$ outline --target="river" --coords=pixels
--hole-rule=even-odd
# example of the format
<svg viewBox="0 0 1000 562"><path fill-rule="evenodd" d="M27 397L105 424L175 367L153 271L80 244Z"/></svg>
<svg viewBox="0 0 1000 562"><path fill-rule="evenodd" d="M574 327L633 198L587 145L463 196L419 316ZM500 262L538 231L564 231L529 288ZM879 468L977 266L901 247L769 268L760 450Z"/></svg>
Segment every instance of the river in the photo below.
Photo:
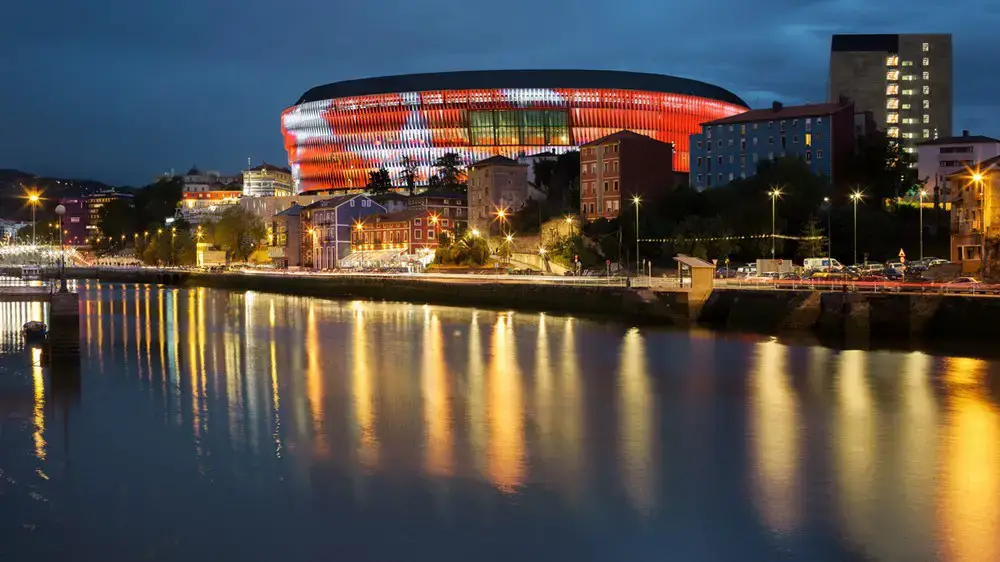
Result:
<svg viewBox="0 0 1000 562"><path fill-rule="evenodd" d="M0 560L112 559L117 560L627 560L1000 561L1000 362L894 351L837 350L754 336L640 328L553 315L391 303L332 301L265 294L88 283L81 285L83 342L79 370L44 365L41 351L24 347L17 333L24 320L45 316L43 305L0 303Z"/></svg>

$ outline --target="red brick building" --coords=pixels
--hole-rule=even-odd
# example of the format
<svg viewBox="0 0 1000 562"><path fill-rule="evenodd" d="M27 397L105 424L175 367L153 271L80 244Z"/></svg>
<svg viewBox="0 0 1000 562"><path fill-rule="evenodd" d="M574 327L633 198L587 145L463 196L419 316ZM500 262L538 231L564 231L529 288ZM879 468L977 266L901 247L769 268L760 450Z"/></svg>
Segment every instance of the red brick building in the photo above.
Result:
<svg viewBox="0 0 1000 562"><path fill-rule="evenodd" d="M355 223L351 236L353 251L364 251L400 250L412 255L416 254L436 251L438 244L438 235L444 231L451 231L455 225L455 219L440 216L430 211L417 209L388 214L377 214L364 217Z"/></svg>
<svg viewBox="0 0 1000 562"><path fill-rule="evenodd" d="M637 195L648 202L674 187L673 158L674 146L630 131L622 130L581 146L580 195L580 214L587 220L618 217L623 208L628 207L633 196Z"/></svg>

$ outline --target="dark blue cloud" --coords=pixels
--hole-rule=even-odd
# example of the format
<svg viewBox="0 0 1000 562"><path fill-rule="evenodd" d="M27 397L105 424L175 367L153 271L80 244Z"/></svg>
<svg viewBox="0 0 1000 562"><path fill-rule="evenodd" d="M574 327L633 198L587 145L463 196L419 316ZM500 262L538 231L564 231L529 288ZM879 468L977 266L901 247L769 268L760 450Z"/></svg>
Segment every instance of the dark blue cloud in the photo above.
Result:
<svg viewBox="0 0 1000 562"><path fill-rule="evenodd" d="M983 134L1000 135L1000 76L996 72L994 31L1000 23L1000 5L983 0L975 10L952 10L930 0L757 0L737 0L653 2L649 0L512 0L488 3L447 0L284 3L264 0L89 1L21 0L5 9L6 30L0 37L0 108L0 167L16 167L46 174L93 178L115 183L142 184L164 171L192 165L233 172L252 160L285 161L278 114L310 86L338 80L394 73L503 68L602 68L666 73L703 80L729 88L754 105L767 105L773 98L795 103L825 99L830 34L859 32L950 32L954 34L956 95L955 130L970 129Z"/></svg>

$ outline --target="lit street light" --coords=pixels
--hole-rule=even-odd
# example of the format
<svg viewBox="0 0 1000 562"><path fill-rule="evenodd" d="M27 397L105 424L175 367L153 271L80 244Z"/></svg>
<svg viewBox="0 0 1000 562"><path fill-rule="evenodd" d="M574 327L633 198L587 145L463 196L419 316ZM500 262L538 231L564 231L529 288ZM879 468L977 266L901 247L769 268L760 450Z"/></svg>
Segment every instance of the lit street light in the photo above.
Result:
<svg viewBox="0 0 1000 562"><path fill-rule="evenodd" d="M28 192L28 202L32 209L32 245L34 246L36 243L36 208L40 202L40 197L37 192Z"/></svg>
<svg viewBox="0 0 1000 562"><path fill-rule="evenodd" d="M862 200L864 194L860 191L856 191L850 195L854 205L854 253L853 257L855 266L858 262L857 261L857 207L858 201Z"/></svg>
<svg viewBox="0 0 1000 562"><path fill-rule="evenodd" d="M636 233L636 259L637 275L641 275L640 265L639 258L639 210L641 199L638 195L633 195L632 201L635 207L636 215L635 231Z"/></svg>
<svg viewBox="0 0 1000 562"><path fill-rule="evenodd" d="M986 202L989 192L985 185L986 177L978 170L971 173L971 180L978 188L980 192L980 219L981 223L980 228L981 253L980 257L981 271L984 276L986 271L986 263L985 240L987 236L987 213L988 207Z"/></svg>
<svg viewBox="0 0 1000 562"><path fill-rule="evenodd" d="M65 258L66 256L63 241L63 230L60 223L60 230L59 228L60 235L59 239L60 247L60 292L64 293L68 291L66 283L65 272ZM61 204L56 206L55 211L59 218L59 222L61 223L66 210L65 206Z"/></svg>
<svg viewBox="0 0 1000 562"><path fill-rule="evenodd" d="M824 202L827 206L828 224L827 232L828 234L828 254L830 261L830 267L832 268L833 261L832 252L832 203L830 197L824 197Z"/></svg>
<svg viewBox="0 0 1000 562"><path fill-rule="evenodd" d="M776 233L776 200L780 197L782 193L778 187L773 187L772 189L768 194L772 201L772 234L771 239L772 243L771 254L771 259L774 260L776 255L775 237Z"/></svg>
<svg viewBox="0 0 1000 562"><path fill-rule="evenodd" d="M919 192L920 203L919 216L920 240L920 252L920 260L923 261L924 257L924 235L922 215L923 215L923 205L924 199L927 194L926 190L922 189Z"/></svg>

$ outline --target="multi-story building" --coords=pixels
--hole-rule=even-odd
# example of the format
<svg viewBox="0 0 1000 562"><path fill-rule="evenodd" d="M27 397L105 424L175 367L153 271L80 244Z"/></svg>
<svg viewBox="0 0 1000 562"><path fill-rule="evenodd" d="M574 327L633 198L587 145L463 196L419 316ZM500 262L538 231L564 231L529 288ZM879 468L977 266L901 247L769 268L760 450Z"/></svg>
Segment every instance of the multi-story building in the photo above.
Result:
<svg viewBox="0 0 1000 562"><path fill-rule="evenodd" d="M970 273L978 270L981 266L985 240L994 239L1000 232L1000 155L974 163L969 170L954 172L947 177L949 195L951 203L951 257L951 261L962 263L963 272ZM986 255L988 259L995 260L997 256Z"/></svg>
<svg viewBox="0 0 1000 562"><path fill-rule="evenodd" d="M341 267L341 262L350 255L352 248L352 231L362 218L375 214L385 214L385 208L364 194L349 194L320 200L304 207L301 212L300 225L307 230L313 238L309 243L312 248L312 268L321 270Z"/></svg>
<svg viewBox="0 0 1000 562"><path fill-rule="evenodd" d="M224 210L229 206L238 205L242 196L242 190L236 188L235 184L226 185L218 184L212 184L213 189L201 191L183 191L178 215L193 224L200 224L213 221Z"/></svg>
<svg viewBox="0 0 1000 562"><path fill-rule="evenodd" d="M468 220L467 199L467 193L439 190L428 190L407 198L407 210L425 210L434 215L448 219L453 226L465 226Z"/></svg>
<svg viewBox="0 0 1000 562"><path fill-rule="evenodd" d="M648 201L656 198L673 187L673 145L629 131L620 131L581 146L580 165L580 204L581 214L587 221L602 218L616 218L631 198L637 196Z"/></svg>
<svg viewBox="0 0 1000 562"><path fill-rule="evenodd" d="M72 244L84 244L91 235L88 231L89 217L86 198L85 196L60 199L60 203L65 207L66 211L63 216L63 229L65 232L65 241Z"/></svg>
<svg viewBox="0 0 1000 562"><path fill-rule="evenodd" d="M885 132L889 138L900 140L903 150L910 153L916 153L916 144L921 141L951 136L953 103L952 50L952 38L950 34L854 34L832 36L829 76L829 101L835 101L843 97L851 98L860 111L871 111L877 126Z"/></svg>
<svg viewBox="0 0 1000 562"><path fill-rule="evenodd" d="M525 206L528 199L528 165L503 156L494 156L470 165L468 169L468 219L470 227L488 233L492 225L497 219L499 212L515 213Z"/></svg>
<svg viewBox="0 0 1000 562"><path fill-rule="evenodd" d="M312 263L312 238L309 234L310 228L302 223L302 207L295 203L289 208L274 215L268 226L268 254L273 265L280 268L297 267L303 266L308 268Z"/></svg>
<svg viewBox="0 0 1000 562"><path fill-rule="evenodd" d="M971 135L965 129L959 137L943 137L918 143L918 179L926 182L924 187L932 197L936 193L941 201L948 201L948 193L945 188L951 175L973 167L975 163L984 161L1000 155L1000 139L978 135Z"/></svg>
<svg viewBox="0 0 1000 562"><path fill-rule="evenodd" d="M221 189L242 191L242 175L223 175L217 171L201 171L197 167L193 167L181 178L183 185L183 191L186 193L193 193L204 192Z"/></svg>
<svg viewBox="0 0 1000 562"><path fill-rule="evenodd" d="M295 204L306 206L319 201L330 198L330 195L322 194L301 194L297 195L290 195L267 197L240 197L239 202L240 206L247 211L255 215L267 224L273 216L289 208Z"/></svg>
<svg viewBox="0 0 1000 562"><path fill-rule="evenodd" d="M360 220L351 233L353 251L361 253L354 258L364 262L375 263L398 262L413 258L426 264L431 260L438 246L438 238L441 233L454 228L454 219L443 218L425 209L413 209L397 213L370 215Z"/></svg>
<svg viewBox="0 0 1000 562"><path fill-rule="evenodd" d="M243 195L249 197L289 196L293 194L291 170L264 163L243 172Z"/></svg>
<svg viewBox="0 0 1000 562"><path fill-rule="evenodd" d="M752 110L739 115L702 124L702 132L691 136L692 163L689 184L698 189L720 186L735 180L754 176L761 162L790 156L802 158L813 173L824 175L836 181L839 170L855 149L855 113L853 104L844 99L844 103L787 106L775 101L771 108Z"/></svg>

